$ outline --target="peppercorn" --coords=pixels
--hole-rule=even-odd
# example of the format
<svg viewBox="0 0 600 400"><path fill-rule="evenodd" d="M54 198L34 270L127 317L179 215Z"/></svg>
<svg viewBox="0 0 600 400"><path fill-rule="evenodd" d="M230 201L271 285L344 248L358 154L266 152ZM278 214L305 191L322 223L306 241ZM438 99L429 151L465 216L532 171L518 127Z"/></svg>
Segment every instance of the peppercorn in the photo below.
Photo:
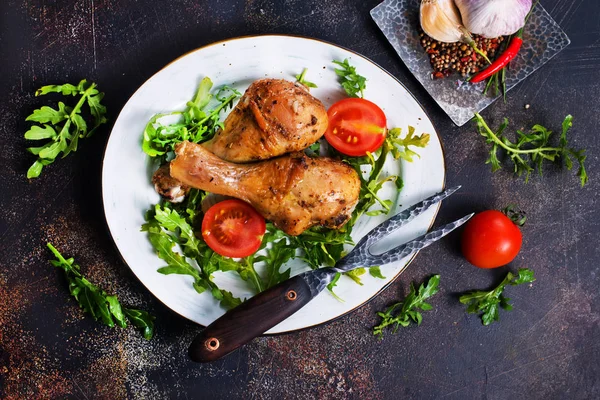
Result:
<svg viewBox="0 0 600 400"><path fill-rule="evenodd" d="M479 71L488 66L487 61L482 57L474 52L467 44L458 42L450 43L438 42L421 31L419 33L419 40L424 49L429 55L431 64L434 72L432 75L434 79L444 78L449 76L455 72L465 77L470 73ZM491 59L495 57L498 49L505 38L501 37L490 39L484 38L477 35L473 35L476 46Z"/></svg>

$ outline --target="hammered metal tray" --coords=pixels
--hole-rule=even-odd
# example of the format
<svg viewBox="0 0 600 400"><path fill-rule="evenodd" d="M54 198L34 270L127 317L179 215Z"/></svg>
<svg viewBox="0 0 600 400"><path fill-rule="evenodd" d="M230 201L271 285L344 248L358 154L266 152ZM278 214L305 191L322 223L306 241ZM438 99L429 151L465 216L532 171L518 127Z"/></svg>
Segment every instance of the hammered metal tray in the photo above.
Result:
<svg viewBox="0 0 600 400"><path fill-rule="evenodd" d="M473 118L475 112L480 112L501 96L484 95L485 82L473 85L463 82L457 74L444 79L432 79L432 68L428 56L420 43L418 28L420 0L387 0L370 11L372 17L403 61L431 96L457 125L461 126ZM527 24L524 35L524 42L519 54L511 64L506 76L507 91L526 78L570 44L569 37L538 2Z"/></svg>

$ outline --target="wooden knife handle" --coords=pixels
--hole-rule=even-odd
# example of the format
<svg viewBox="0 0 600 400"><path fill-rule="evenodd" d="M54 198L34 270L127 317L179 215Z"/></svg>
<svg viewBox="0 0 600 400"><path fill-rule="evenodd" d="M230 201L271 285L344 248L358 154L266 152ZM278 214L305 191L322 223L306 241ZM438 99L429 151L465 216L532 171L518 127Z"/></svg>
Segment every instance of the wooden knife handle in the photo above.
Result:
<svg viewBox="0 0 600 400"><path fill-rule="evenodd" d="M212 323L196 336L189 349L189 355L194 362L207 362L217 360L260 335L293 314L309 302L313 297L307 284L302 277L296 276L281 283L251 298L228 312Z"/></svg>

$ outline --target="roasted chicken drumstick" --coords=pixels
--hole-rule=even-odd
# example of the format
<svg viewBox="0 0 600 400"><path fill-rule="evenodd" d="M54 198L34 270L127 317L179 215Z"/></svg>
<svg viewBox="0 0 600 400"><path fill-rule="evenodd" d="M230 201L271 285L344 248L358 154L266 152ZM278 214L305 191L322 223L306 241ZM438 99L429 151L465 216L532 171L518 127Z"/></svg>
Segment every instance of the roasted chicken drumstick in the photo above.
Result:
<svg viewBox="0 0 600 400"><path fill-rule="evenodd" d="M360 182L357 172L350 166L343 162L323 157L311 158L301 153L283 156L275 159L249 164L237 164L222 160L201 146L190 142L182 142L176 146L176 157L171 163L170 175L186 185L213 193L239 198L249 203L263 216L274 223L278 228L291 235L298 235L314 225L321 225L331 228L339 228L347 222L358 200L360 189Z"/></svg>
<svg viewBox="0 0 600 400"><path fill-rule="evenodd" d="M300 84L279 79L262 79L253 82L224 121L224 129L219 130L213 138L202 145L222 159L239 163L262 160L305 149L323 136L328 124L327 112L322 103L310 94L306 88Z"/></svg>

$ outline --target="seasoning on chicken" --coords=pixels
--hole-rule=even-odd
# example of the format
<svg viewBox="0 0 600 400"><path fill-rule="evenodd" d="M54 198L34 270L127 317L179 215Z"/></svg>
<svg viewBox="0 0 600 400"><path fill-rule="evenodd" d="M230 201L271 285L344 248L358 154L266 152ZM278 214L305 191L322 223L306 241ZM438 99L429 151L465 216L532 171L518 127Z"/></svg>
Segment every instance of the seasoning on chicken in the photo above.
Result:
<svg viewBox="0 0 600 400"><path fill-rule="evenodd" d="M202 144L210 151L222 159L239 163L268 159L287 153L303 150L321 138L326 131L328 122L326 109L320 101L311 95L303 85L279 79L263 79L252 82L235 107L224 121L224 128L216 133L213 139Z"/></svg>
<svg viewBox="0 0 600 400"><path fill-rule="evenodd" d="M156 192L172 203L181 203L189 191L191 187L183 185L183 184L170 176L169 168L169 164L164 164L154 173L152 179Z"/></svg>
<svg viewBox="0 0 600 400"><path fill-rule="evenodd" d="M321 225L331 228L339 228L349 220L352 211L358 200L360 189L360 182L357 172L345 163L325 157L311 158L300 152L270 160L249 164L237 164L222 160L201 146L190 142L182 142L176 146L176 157L171 163L171 176L189 186L213 193L239 198L249 203L263 216L274 223L278 228L291 235L298 235L314 225Z"/></svg>

